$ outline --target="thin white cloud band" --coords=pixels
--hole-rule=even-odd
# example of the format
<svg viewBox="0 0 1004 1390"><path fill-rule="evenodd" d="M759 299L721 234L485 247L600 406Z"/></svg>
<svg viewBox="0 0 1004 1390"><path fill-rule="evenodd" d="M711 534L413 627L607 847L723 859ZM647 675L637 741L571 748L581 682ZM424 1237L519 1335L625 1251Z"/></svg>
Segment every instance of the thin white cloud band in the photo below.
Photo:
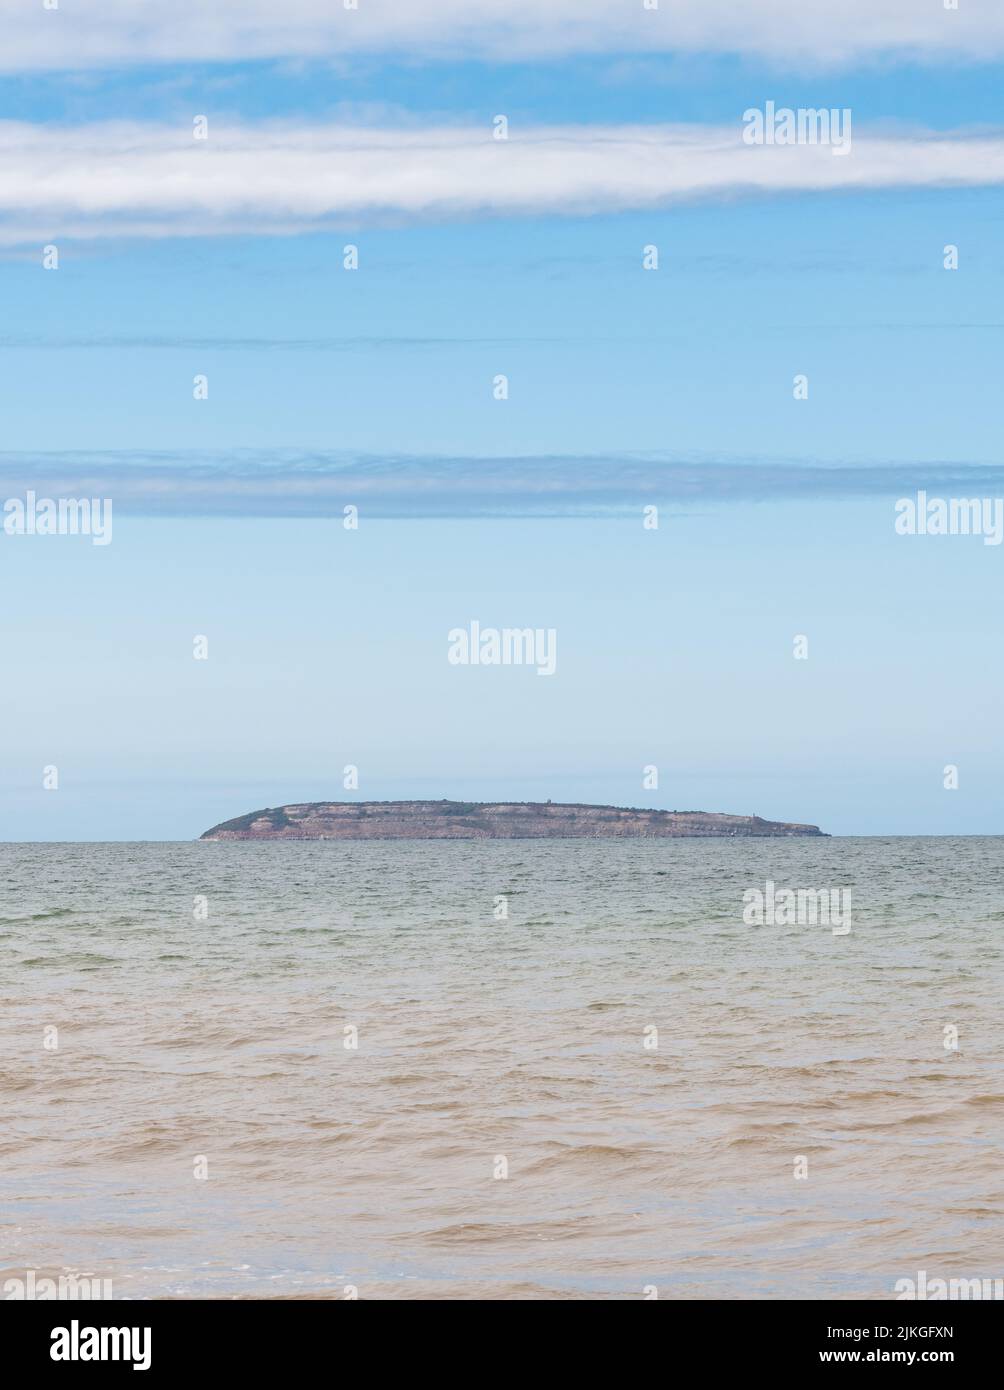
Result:
<svg viewBox="0 0 1004 1390"><path fill-rule="evenodd" d="M9 245L62 236L282 233L422 218L589 214L653 208L684 200L745 194L778 195L825 191L984 186L1004 184L1004 134L864 133L854 130L852 148L839 152L827 145L745 145L740 122L733 128L662 126L511 128L509 140L493 140L490 126L388 129L278 124L224 126L210 122L208 140L195 140L190 128L119 124L69 127L0 123L0 239Z"/></svg>
<svg viewBox="0 0 1004 1390"><path fill-rule="evenodd" d="M37 0L0 0L0 71L80 69L155 63L228 62L268 59L330 60L355 54L399 55L409 60L457 55L506 61L571 54L728 53L818 65L843 64L878 55L940 62L961 59L987 61L1004 53L1004 9L998 0L959 0L958 8L947 8L942 0L844 0L826 4L809 0L655 0L575 0L349 0L192 0L64 0L54 9Z"/></svg>

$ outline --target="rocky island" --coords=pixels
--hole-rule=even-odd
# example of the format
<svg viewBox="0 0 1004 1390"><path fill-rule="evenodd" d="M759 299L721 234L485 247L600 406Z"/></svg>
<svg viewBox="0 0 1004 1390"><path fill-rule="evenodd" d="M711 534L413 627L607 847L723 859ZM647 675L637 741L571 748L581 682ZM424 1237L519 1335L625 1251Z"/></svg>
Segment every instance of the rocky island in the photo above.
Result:
<svg viewBox="0 0 1004 1390"><path fill-rule="evenodd" d="M260 810L216 825L199 837L203 840L379 840L592 838L743 837L821 836L816 825L770 821L754 816L656 810L583 804L537 803L481 803L415 800L380 802L325 802L294 804Z"/></svg>

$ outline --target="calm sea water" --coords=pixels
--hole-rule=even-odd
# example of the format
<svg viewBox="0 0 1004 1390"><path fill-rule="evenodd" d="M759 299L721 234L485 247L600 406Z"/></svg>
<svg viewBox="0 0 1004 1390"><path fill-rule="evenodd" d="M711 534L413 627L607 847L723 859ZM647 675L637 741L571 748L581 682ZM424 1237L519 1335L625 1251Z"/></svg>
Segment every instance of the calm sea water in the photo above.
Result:
<svg viewBox="0 0 1004 1390"><path fill-rule="evenodd" d="M1003 1275L1004 1038L1001 1026L1004 842L1002 838L772 841L3 845L0 913L0 1276L77 1271L112 1278L116 1297L340 1296L348 1283L364 1298L632 1298L655 1285L660 1298L891 1297L898 1278ZM851 888L853 932L837 937L826 926L744 926L741 894L770 878L780 887ZM946 1027L958 1028L958 1049L945 1048Z"/></svg>

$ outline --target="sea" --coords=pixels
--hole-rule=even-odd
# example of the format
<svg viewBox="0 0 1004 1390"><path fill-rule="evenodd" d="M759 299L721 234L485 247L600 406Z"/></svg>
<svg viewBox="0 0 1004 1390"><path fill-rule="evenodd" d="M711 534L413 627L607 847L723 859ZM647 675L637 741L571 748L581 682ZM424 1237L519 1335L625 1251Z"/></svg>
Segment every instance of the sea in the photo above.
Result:
<svg viewBox="0 0 1004 1390"><path fill-rule="evenodd" d="M1004 1029L1004 839L975 837L383 842L80 843L0 845L0 1298L28 1277L105 1280L116 1298L573 1299L894 1299L901 1280L1004 1275ZM850 931L819 920L750 921L745 904L769 888L844 893Z"/></svg>

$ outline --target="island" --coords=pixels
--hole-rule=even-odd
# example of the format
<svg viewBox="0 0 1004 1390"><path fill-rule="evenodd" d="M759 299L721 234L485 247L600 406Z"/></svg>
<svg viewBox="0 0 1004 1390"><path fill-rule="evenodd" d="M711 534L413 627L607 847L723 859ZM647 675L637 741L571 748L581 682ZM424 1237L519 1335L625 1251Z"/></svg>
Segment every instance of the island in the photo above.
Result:
<svg viewBox="0 0 1004 1390"><path fill-rule="evenodd" d="M824 833L815 825L764 820L759 817L690 811L669 811L599 805L526 802L477 802L412 800L379 802L320 802L295 804L255 811L214 826L199 838L213 841L258 840L444 840L575 838L659 838L702 837L725 838L820 836Z"/></svg>

